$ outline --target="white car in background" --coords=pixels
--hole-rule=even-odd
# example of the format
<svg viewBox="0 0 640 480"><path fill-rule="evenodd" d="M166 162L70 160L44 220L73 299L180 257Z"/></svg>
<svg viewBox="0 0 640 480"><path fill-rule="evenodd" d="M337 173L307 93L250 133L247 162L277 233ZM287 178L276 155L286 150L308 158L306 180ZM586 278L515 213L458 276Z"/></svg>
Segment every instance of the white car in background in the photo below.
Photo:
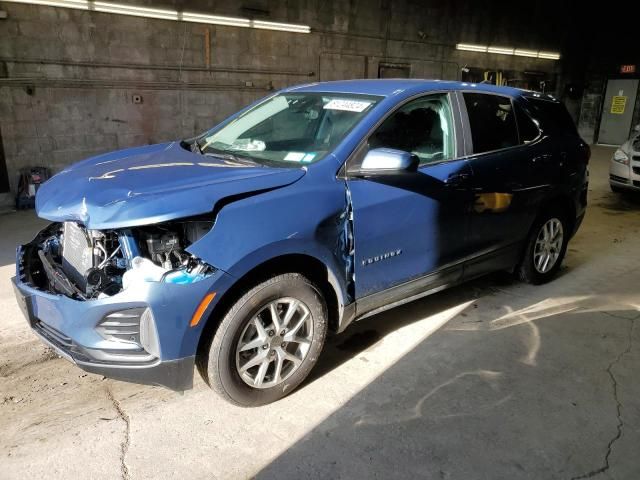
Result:
<svg viewBox="0 0 640 480"><path fill-rule="evenodd" d="M612 192L622 192L628 190L635 190L640 191L640 123L634 127L634 132L630 138L616 150L610 162L609 180Z"/></svg>

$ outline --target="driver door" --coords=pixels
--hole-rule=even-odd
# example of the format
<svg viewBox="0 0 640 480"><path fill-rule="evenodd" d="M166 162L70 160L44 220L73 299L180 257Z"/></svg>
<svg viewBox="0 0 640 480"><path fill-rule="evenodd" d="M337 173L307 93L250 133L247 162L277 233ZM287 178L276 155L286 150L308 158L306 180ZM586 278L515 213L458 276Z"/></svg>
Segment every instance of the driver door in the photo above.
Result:
<svg viewBox="0 0 640 480"><path fill-rule="evenodd" d="M455 135L462 132L458 119L453 114L452 102L457 100L445 92L423 96L406 103L389 115L361 146L348 166L348 172L355 172L368 151L378 148L390 148L411 152L419 157L420 164L416 172L397 172L364 176L349 173L347 180L352 202L355 246L355 290L359 313L363 298L372 302L371 309L378 303L390 302L460 279L462 271L461 260L468 254L467 243L470 209L473 203L473 196L470 190L471 170L466 160L457 158L463 140Z"/></svg>

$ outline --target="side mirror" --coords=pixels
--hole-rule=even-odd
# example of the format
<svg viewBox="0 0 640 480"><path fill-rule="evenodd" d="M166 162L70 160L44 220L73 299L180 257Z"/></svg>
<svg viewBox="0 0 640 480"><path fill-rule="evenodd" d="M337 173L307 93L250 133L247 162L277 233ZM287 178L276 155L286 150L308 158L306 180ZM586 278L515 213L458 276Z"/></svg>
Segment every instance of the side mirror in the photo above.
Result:
<svg viewBox="0 0 640 480"><path fill-rule="evenodd" d="M409 152L387 148L378 148L369 151L365 156L358 171L353 173L365 176L384 175L411 172L416 172L419 164L419 159L416 155Z"/></svg>

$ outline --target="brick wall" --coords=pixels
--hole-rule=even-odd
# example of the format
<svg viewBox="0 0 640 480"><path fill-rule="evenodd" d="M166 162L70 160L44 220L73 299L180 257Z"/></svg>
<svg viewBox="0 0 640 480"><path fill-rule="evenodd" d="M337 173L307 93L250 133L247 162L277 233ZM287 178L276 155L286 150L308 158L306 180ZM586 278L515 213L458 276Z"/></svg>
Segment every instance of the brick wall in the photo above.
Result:
<svg viewBox="0 0 640 480"><path fill-rule="evenodd" d="M462 65L491 69L533 70L557 74L561 62L455 51L455 42L470 42L558 50L564 39L550 34L559 29L560 16L532 27L532 20L546 18L545 12L535 12L515 22L517 7L502 10L468 1L455 5L442 1L341 0L286 2L257 1L270 20L310 24L314 33L302 34L176 22L49 7L0 2L0 9L7 11L7 19L0 21L0 131L3 139L12 191L15 191L18 168L38 164L57 171L75 161L110 150L189 137L206 130L236 110L277 88L305 82L349 78L377 77L379 62L409 64L411 77L459 79ZM179 1L183 9L239 16L248 16L241 3L228 0L216 2ZM176 2L144 2L139 4L176 6ZM134 96L141 96L142 103L134 103Z"/></svg>

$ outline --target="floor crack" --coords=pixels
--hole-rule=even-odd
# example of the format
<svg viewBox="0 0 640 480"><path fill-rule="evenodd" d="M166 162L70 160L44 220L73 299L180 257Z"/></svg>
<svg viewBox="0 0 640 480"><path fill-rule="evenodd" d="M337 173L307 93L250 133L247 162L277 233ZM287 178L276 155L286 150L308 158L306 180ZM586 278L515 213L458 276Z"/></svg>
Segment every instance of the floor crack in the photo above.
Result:
<svg viewBox="0 0 640 480"><path fill-rule="evenodd" d="M126 455L128 451L130 442L130 419L127 413L123 409L120 403L113 395L113 394L107 386L106 390L107 396L111 402L119 417L125 423L125 435L123 440L121 443L120 466L122 478L124 480L129 480L130 478L129 470L126 464Z"/></svg>
<svg viewBox="0 0 640 480"><path fill-rule="evenodd" d="M609 365L606 370L611 380L613 395L616 405L617 424L616 429L616 433L610 441L608 442L603 465L599 468L577 476L572 477L571 480L578 480L591 478L601 474L609 470L610 466L610 456L612 452L614 444L621 438L624 424L622 417L622 405L618 396L618 384L615 376L613 372L613 367L619 363L624 356L630 353L632 348L633 334L635 319L629 319L630 324L627 347L621 352L617 356Z"/></svg>

